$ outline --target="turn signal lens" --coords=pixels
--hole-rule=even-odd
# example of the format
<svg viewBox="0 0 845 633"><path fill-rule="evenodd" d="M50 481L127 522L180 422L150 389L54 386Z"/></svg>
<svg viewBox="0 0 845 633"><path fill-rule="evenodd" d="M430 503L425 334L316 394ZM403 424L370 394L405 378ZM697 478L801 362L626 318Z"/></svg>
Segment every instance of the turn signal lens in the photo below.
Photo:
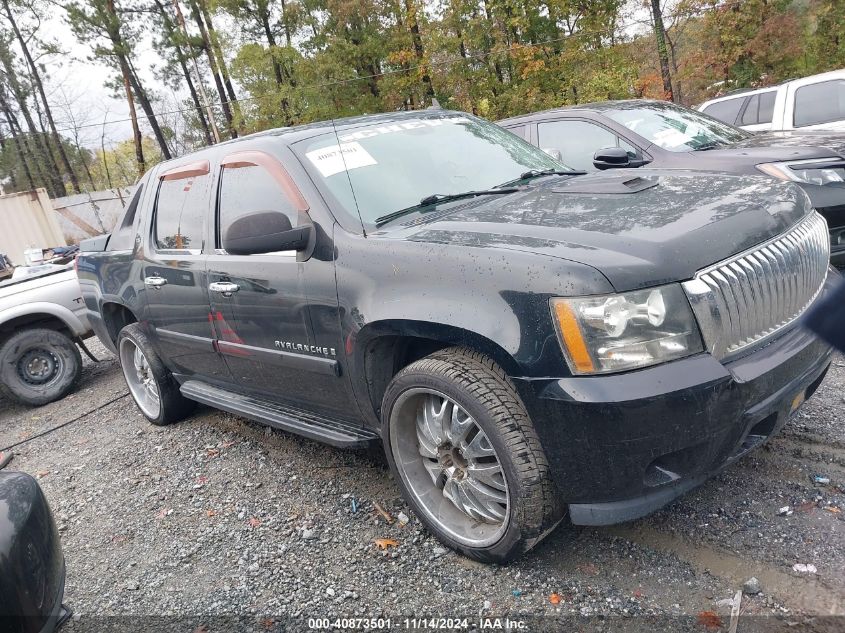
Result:
<svg viewBox="0 0 845 633"><path fill-rule="evenodd" d="M571 307L563 301L557 301L553 305L557 318L559 329L568 351L571 361L579 373L592 373L594 369L594 364L585 343L581 329Z"/></svg>

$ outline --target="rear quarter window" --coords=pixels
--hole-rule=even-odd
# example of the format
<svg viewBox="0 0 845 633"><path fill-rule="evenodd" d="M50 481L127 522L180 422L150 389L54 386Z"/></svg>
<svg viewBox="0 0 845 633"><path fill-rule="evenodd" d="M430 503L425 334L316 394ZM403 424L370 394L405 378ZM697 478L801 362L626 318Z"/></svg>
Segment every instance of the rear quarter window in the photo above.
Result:
<svg viewBox="0 0 845 633"><path fill-rule="evenodd" d="M737 97L739 98L729 99L710 104L703 109L703 112L717 119L730 124L735 124L739 113L746 98L744 97Z"/></svg>
<svg viewBox="0 0 845 633"><path fill-rule="evenodd" d="M135 238L135 222L139 205L142 197L144 187L143 182L136 187L122 217L116 226L108 242L108 249L114 251L130 250L134 248Z"/></svg>

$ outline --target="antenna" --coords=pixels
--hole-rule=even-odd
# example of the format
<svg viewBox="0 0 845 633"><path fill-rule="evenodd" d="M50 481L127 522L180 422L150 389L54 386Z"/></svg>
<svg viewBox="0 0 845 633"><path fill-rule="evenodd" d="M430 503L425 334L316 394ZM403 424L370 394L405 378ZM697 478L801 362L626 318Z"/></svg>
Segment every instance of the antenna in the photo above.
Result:
<svg viewBox="0 0 845 633"><path fill-rule="evenodd" d="M357 199L348 169L346 164L345 157L342 150L340 140L336 128L334 119L332 117L331 122L337 145L341 158L350 188L355 206L361 223L363 235L367 238L367 236Z"/></svg>

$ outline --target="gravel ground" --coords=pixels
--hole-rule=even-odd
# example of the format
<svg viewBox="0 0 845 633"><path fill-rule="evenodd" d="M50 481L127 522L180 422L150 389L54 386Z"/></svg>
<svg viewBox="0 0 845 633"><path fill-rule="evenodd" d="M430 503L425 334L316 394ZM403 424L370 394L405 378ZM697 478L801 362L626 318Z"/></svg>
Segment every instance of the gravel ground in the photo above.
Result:
<svg viewBox="0 0 845 633"><path fill-rule="evenodd" d="M527 616L591 616L603 626L649 622L648 616L690 616L668 627L701 630L715 616L726 630L731 598L752 575L758 579L762 593L743 597L744 630L752 630L753 614L776 616L765 621L833 631L845 621L817 616L845 615L845 459L845 358L837 357L826 381L777 438L695 491L650 517L617 527L584 529L560 528L530 554L509 566L484 566L441 547L410 515L382 458L339 450L266 428L223 412L201 407L188 421L162 429L148 424L134 408L115 360L97 343L91 345L104 362L86 362L80 390L62 401L31 410L0 399L0 448L79 417L72 424L19 446L11 468L38 476L59 525L68 570L66 601L85 622L85 616L153 615L242 616L260 621L267 630L286 616L473 616ZM816 574L793 572L795 563L815 565ZM397 544L380 550L374 539L393 539ZM376 510L376 503L395 519L391 524ZM814 484L814 475L828 476L831 484Z"/></svg>

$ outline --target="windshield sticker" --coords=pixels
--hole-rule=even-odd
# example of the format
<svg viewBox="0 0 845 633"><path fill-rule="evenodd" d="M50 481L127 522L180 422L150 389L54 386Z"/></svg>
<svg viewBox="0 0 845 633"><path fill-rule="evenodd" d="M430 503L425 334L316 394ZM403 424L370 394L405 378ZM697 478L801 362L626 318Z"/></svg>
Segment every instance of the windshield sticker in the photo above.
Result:
<svg viewBox="0 0 845 633"><path fill-rule="evenodd" d="M684 145L691 140L691 136L674 128L668 128L656 132L653 136L653 142L662 147L672 147Z"/></svg>
<svg viewBox="0 0 845 633"><path fill-rule="evenodd" d="M319 171L323 177L328 177L344 171L377 164L376 160L357 142L347 142L307 152L306 156Z"/></svg>
<svg viewBox="0 0 845 633"><path fill-rule="evenodd" d="M462 123L466 123L470 121L467 117L457 116L457 117L426 119L411 120L398 123L384 125L356 131L348 134L340 135L340 140L345 141L354 141L369 138L376 136L409 130L427 128L439 127L446 123L451 124Z"/></svg>

